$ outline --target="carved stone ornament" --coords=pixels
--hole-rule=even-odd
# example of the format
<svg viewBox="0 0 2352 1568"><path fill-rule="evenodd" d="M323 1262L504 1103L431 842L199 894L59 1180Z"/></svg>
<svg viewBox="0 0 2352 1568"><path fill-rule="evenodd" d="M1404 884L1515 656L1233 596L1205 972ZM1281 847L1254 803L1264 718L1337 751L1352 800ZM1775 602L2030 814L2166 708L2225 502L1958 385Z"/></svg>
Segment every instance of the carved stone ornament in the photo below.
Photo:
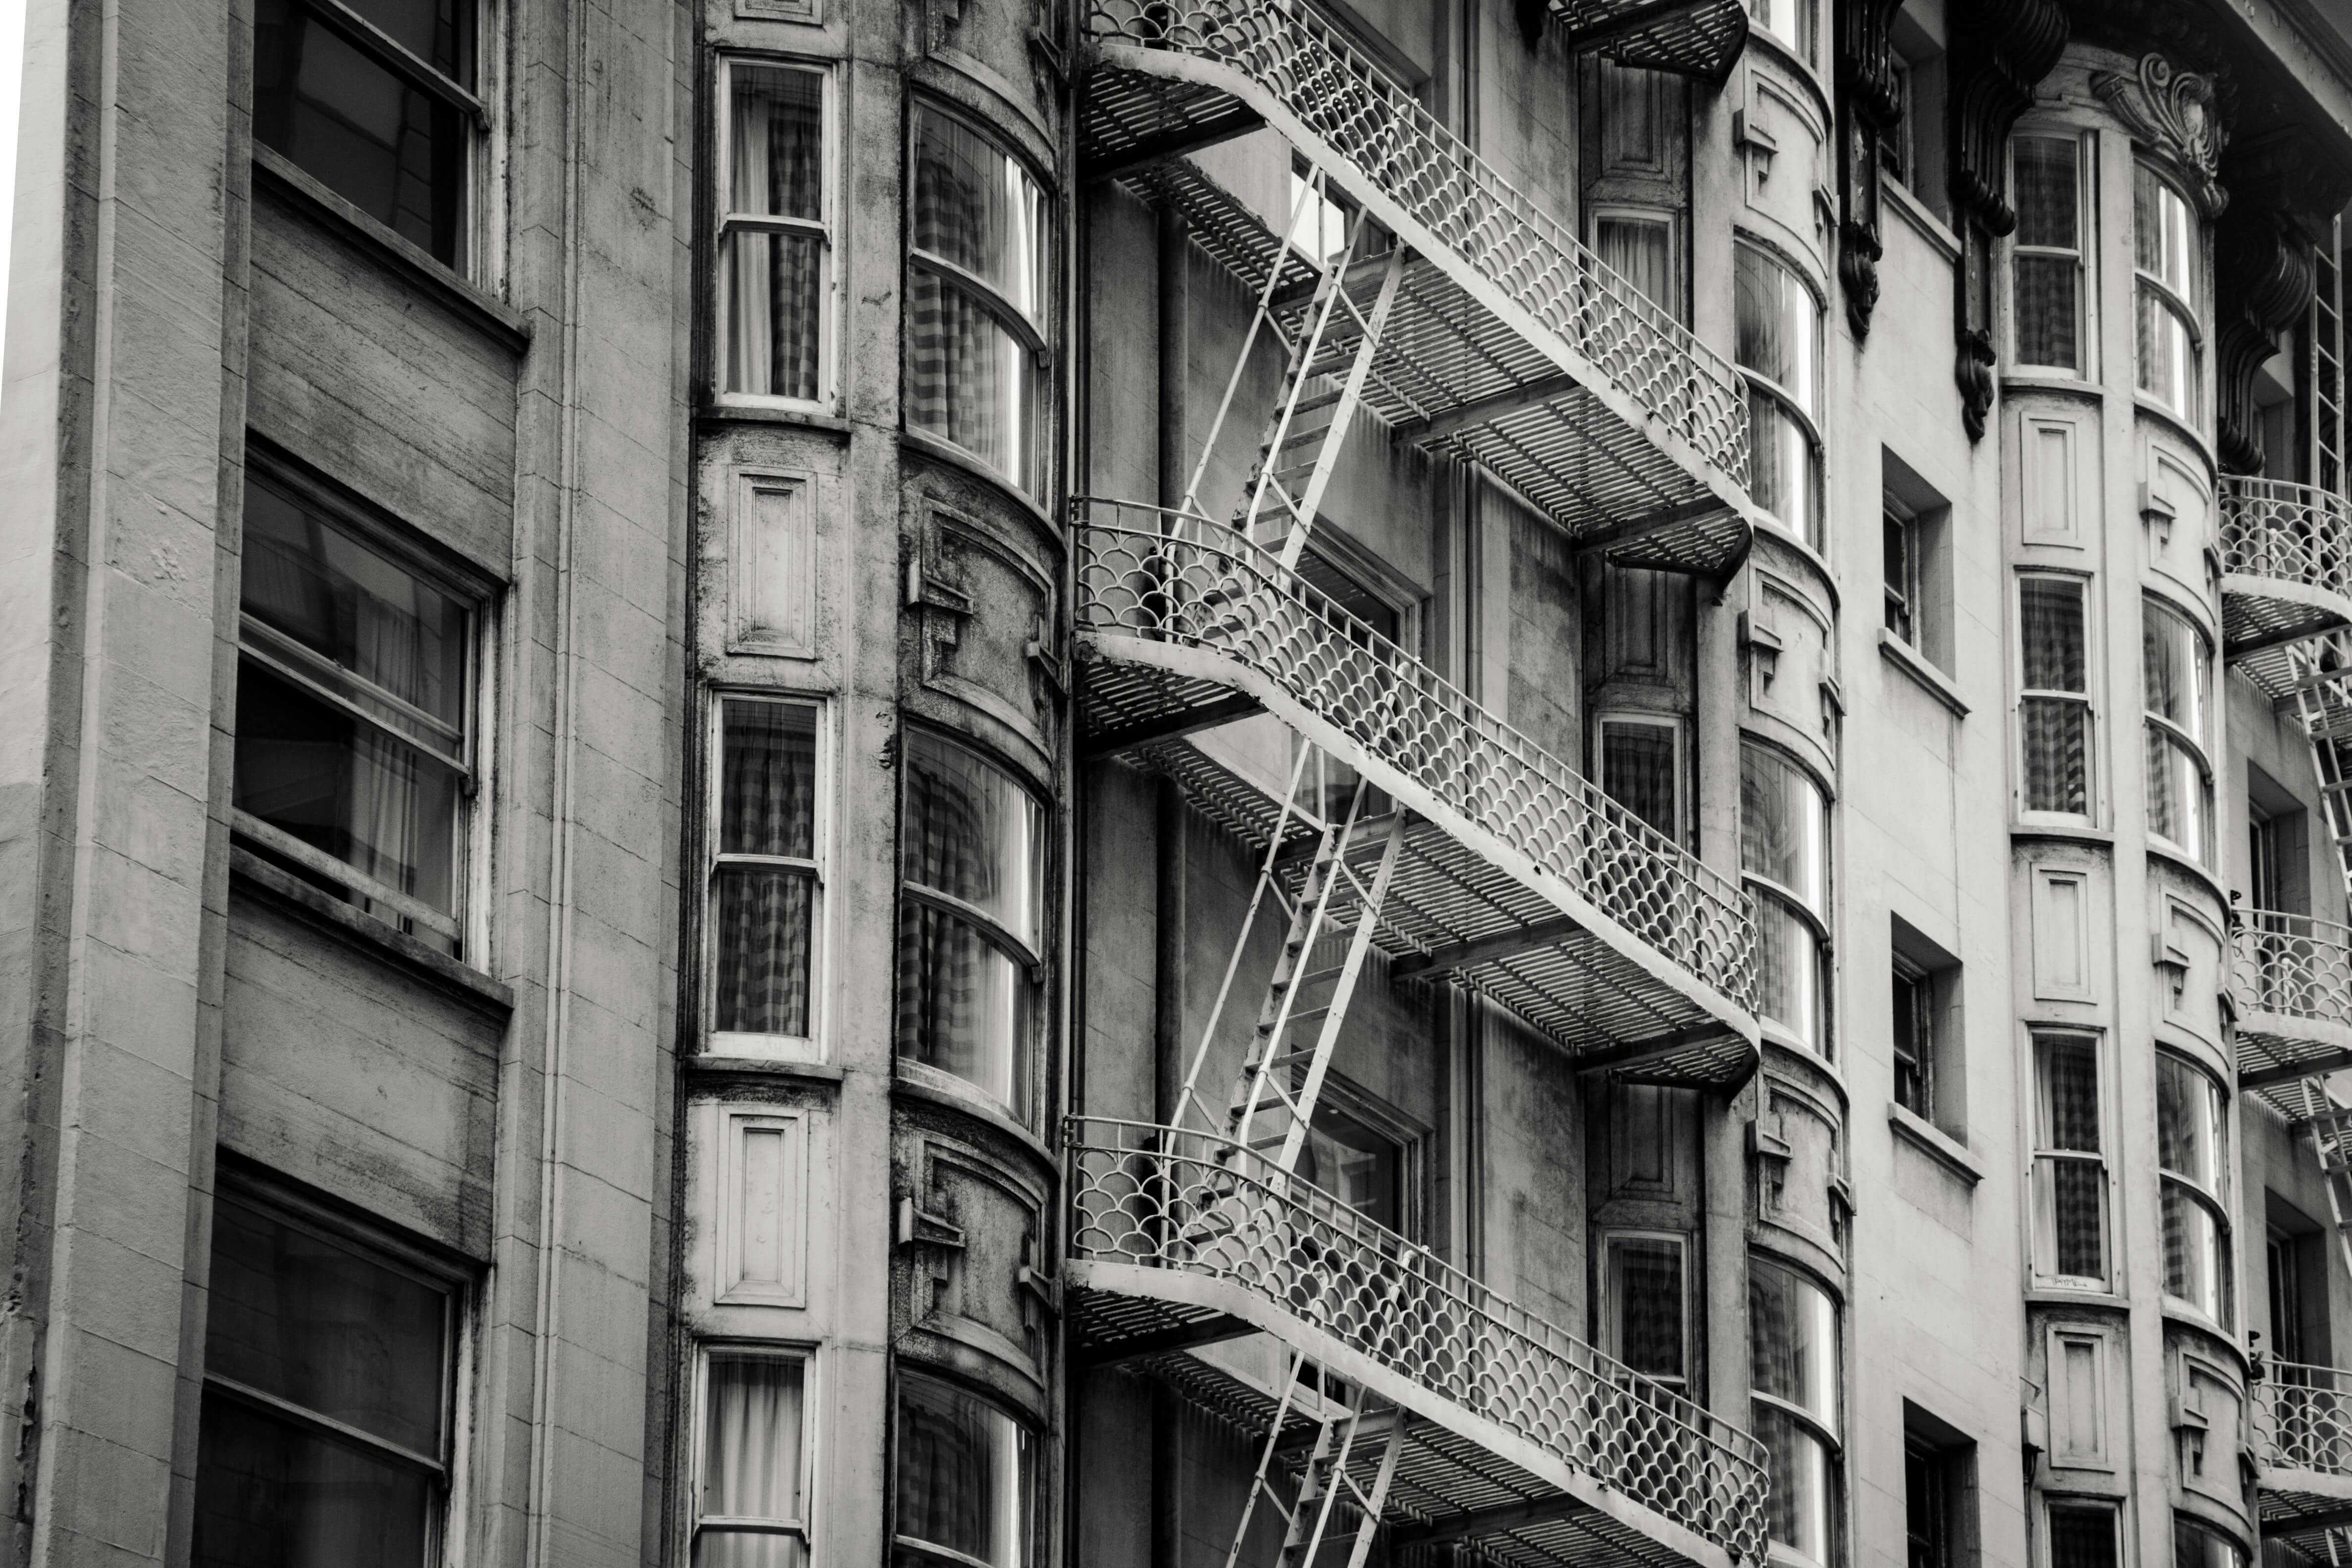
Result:
<svg viewBox="0 0 2352 1568"><path fill-rule="evenodd" d="M2217 113L2213 79L2176 69L2163 57L2151 53L2140 60L2136 73L2098 71L2091 79L2091 88L2129 128L2135 137L2179 175L2202 216L2210 221L2221 216L2229 200L2217 177L2227 134Z"/></svg>

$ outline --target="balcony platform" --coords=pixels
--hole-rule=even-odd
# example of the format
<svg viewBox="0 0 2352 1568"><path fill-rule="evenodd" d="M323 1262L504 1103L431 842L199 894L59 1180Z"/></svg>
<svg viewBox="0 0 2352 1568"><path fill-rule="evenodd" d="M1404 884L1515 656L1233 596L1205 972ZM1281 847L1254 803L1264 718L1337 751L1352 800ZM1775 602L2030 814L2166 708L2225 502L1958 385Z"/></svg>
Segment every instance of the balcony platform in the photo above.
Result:
<svg viewBox="0 0 2352 1568"><path fill-rule="evenodd" d="M2266 1542L2284 1541L2316 1563L2330 1561L2326 1537L2331 1530L2352 1526L2352 1373L2330 1368L2273 1363L2264 1380L2252 1386L2260 1531Z"/></svg>
<svg viewBox="0 0 2352 1568"><path fill-rule="evenodd" d="M2234 661L2352 624L2352 504L2326 489L2233 474L2221 479L2219 493L2225 656Z"/></svg>
<svg viewBox="0 0 2352 1568"><path fill-rule="evenodd" d="M1744 49L1749 27L1745 0L1687 0L1680 5L1661 5L1654 0L1549 0L1549 8L1571 52L1595 51L1624 66L1667 71L1720 84Z"/></svg>
<svg viewBox="0 0 2352 1568"><path fill-rule="evenodd" d="M2303 915L2255 910L2240 912L2241 925L2235 936L2231 995L2237 1015L2236 1050L2239 1087L2261 1094L2292 1123L2306 1118L2300 1080L2352 1067L2352 928Z"/></svg>
<svg viewBox="0 0 2352 1568"><path fill-rule="evenodd" d="M1376 938L1395 977L1454 982L1486 994L1555 1042L1582 1068L1608 1068L1632 1080L1725 1089L1745 1082L1759 1058L1752 1005L1757 933L1737 885L1657 834L1601 793L1223 525L1110 502L1079 503L1077 617L1087 746L1097 754L1124 754L1167 775L1213 821L1262 851L1281 817L1276 801L1193 742L1200 731L1260 708L1365 777L1411 816ZM1294 819L1302 878L1311 833ZM1192 529L1206 543L1159 531L1162 523ZM1357 853L1377 858L1380 835L1366 834Z"/></svg>
<svg viewBox="0 0 2352 1568"><path fill-rule="evenodd" d="M1763 1562L1765 1480L1761 1449L1753 1438L1506 1300L1318 1189L1219 1137L1130 1122L1074 1118L1066 1139L1072 1206L1066 1271L1076 1355L1097 1364L1118 1363L1161 1379L1198 1408L1251 1441L1263 1441L1278 1406L1278 1373L1252 1372L1250 1356L1170 1347L1262 1334L1396 1407L1405 1440L1385 1510L1390 1546L1460 1541L1496 1562L1547 1568L1718 1567ZM1293 1401L1296 1462L1303 1463L1315 1422Z"/></svg>
<svg viewBox="0 0 2352 1568"><path fill-rule="evenodd" d="M1276 129L1413 253L1372 364L1364 400L1406 440L1480 465L1579 543L1624 563L1721 577L1738 567L1750 542L1747 395L1738 373L1492 171L1308 9L1258 0L1218 5L1161 5L1151 0L1094 0L1088 22L1096 58L1080 111L1081 161L1089 174L1116 174L1149 197L1175 204L1205 249L1254 291L1280 268L1293 329L1307 310L1316 268L1261 218L1181 155L1262 125ZM1345 284L1369 311L1385 261L1360 262ZM1349 331L1326 336L1333 364L1353 348Z"/></svg>

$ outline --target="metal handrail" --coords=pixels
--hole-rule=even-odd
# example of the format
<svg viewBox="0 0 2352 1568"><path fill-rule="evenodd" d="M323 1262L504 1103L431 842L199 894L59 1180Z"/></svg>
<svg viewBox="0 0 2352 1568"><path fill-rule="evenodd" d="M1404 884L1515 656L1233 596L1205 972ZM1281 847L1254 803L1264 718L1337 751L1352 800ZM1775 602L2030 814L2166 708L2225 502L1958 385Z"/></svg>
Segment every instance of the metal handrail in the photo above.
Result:
<svg viewBox="0 0 2352 1568"><path fill-rule="evenodd" d="M1647 413L1686 440L1701 458L1744 490L1750 471L1746 385L1730 363L1607 265L1557 221L1507 183L1416 100L1402 90L1308 6L1293 0L1091 0L1087 29L1097 42L1187 55L1235 71L1273 97L1321 142L1320 152L1351 165L1367 188L1391 197L1445 249L1606 376Z"/></svg>
<svg viewBox="0 0 2352 1568"><path fill-rule="evenodd" d="M2258 1461L2264 1469L2308 1470L2352 1478L2352 1371L2297 1363L2271 1362L2262 1381L2251 1385Z"/></svg>
<svg viewBox="0 0 2352 1568"><path fill-rule="evenodd" d="M2263 1012L2352 1026L2352 927L2312 916L2267 910L2240 910L2232 969L2233 999L2242 1012Z"/></svg>
<svg viewBox="0 0 2352 1568"><path fill-rule="evenodd" d="M1117 1119L1070 1117L1065 1130L1072 1206L1069 1255L1073 1259L1185 1271L1252 1295L1474 1417L1532 1444L1643 1506L1755 1563L1765 1560L1767 1478L1762 1444L1752 1436L1517 1304L1245 1146L1214 1134Z"/></svg>
<svg viewBox="0 0 2352 1568"><path fill-rule="evenodd" d="M2223 574L2294 584L2352 600L2352 502L2325 489L2267 479L2228 475L2220 482L2221 544Z"/></svg>
<svg viewBox="0 0 2352 1568"><path fill-rule="evenodd" d="M1736 881L1699 860L1288 569L1265 549L1220 522L1143 504L1079 498L1073 502L1073 534L1079 560L1075 613L1079 629L1203 648L1263 674L1312 713L1517 854L1561 881L1618 926L1740 1006L1754 1008L1758 935L1748 896ZM1090 521L1101 513L1152 524L1148 530Z"/></svg>

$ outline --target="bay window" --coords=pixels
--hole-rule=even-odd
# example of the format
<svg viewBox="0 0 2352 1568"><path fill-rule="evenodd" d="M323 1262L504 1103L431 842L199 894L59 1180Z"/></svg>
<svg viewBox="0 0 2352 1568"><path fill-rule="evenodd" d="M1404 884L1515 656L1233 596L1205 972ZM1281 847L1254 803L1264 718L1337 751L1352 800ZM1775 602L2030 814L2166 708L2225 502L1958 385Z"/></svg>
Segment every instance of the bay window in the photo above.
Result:
<svg viewBox="0 0 2352 1568"><path fill-rule="evenodd" d="M1044 188L1023 163L971 122L928 102L915 110L908 241L906 398L908 428L950 443L1034 499L1045 494L1052 382L1048 343L1052 284L1050 217Z"/></svg>
<svg viewBox="0 0 2352 1568"><path fill-rule="evenodd" d="M1842 1480L1839 1313L1829 1294L1811 1279L1786 1265L1750 1256L1748 1300L1751 1333L1752 1413L1755 1434L1767 1449L1769 1537L1777 1555L1823 1566L1837 1562Z"/></svg>
<svg viewBox="0 0 2352 1568"><path fill-rule="evenodd" d="M2033 1272L2041 1282L2104 1290L2109 1286L2107 1170L2104 1155L2104 1104L2099 1042L2093 1037L2057 1031L2034 1030L2032 1035L2035 1094L2032 1216Z"/></svg>
<svg viewBox="0 0 2352 1568"><path fill-rule="evenodd" d="M1820 407L1821 306L1812 293L1795 273L1759 248L1743 243L1735 247L1735 294L1737 359L1748 383L1750 420L1750 493L1759 506L1818 551L1822 545L1822 450L1818 425Z"/></svg>
<svg viewBox="0 0 2352 1568"><path fill-rule="evenodd" d="M807 1515L809 1458L805 1433L808 1363L800 1354L730 1349L709 1351L703 1363L701 1429L692 1544L693 1568L804 1568L812 1552Z"/></svg>
<svg viewBox="0 0 2352 1568"><path fill-rule="evenodd" d="M819 962L824 893L822 709L811 701L729 694L714 703L711 834L707 904L712 1048L723 1054L757 1054L807 1046L816 1034L815 1008L821 991Z"/></svg>
<svg viewBox="0 0 2352 1568"><path fill-rule="evenodd" d="M2021 686L2020 704L2022 801L2024 811L2087 818L2092 809L2094 727L2088 667L2087 584L2078 577L2033 574L2020 579Z"/></svg>
<svg viewBox="0 0 2352 1568"><path fill-rule="evenodd" d="M476 142L488 117L476 83L478 23L474 0L257 0L254 16L253 139L442 264L461 271L467 268Z"/></svg>
<svg viewBox="0 0 2352 1568"><path fill-rule="evenodd" d="M2072 137L2025 136L2011 143L2012 183L2017 217L2012 253L2014 357L2021 365L2079 374L2084 368L2086 289L2081 143Z"/></svg>
<svg viewBox="0 0 2352 1568"><path fill-rule="evenodd" d="M455 955L460 952L464 816L474 784L471 696L474 605L448 581L432 575L380 531L310 489L254 470L246 489L232 826L249 849L425 942Z"/></svg>
<svg viewBox="0 0 2352 1568"><path fill-rule="evenodd" d="M2200 226L2185 196L2143 163L2135 168L2135 338L2137 388L2173 413L2192 423L2200 417L2202 378L2202 340L2194 302Z"/></svg>
<svg viewBox="0 0 2352 1568"><path fill-rule="evenodd" d="M835 180L830 165L831 78L824 69L730 58L720 61L719 80L719 201L718 251L719 383L722 395L827 407L832 401L832 288Z"/></svg>
<svg viewBox="0 0 2352 1568"><path fill-rule="evenodd" d="M2190 1307L2227 1331L2233 1323L2233 1255L2228 1215L2228 1137L2226 1093L2216 1080L2186 1059L2161 1051L2158 1057L2158 1122L2166 1297Z"/></svg>
<svg viewBox="0 0 2352 1568"><path fill-rule="evenodd" d="M2205 865L2212 862L2215 847L2210 751L2212 658L2204 633L2182 613L2151 597L2143 607L2143 661L2145 684L2147 798L2150 832Z"/></svg>
<svg viewBox="0 0 2352 1568"><path fill-rule="evenodd" d="M2236 1542L2218 1530L2186 1514L2176 1512L2173 1518L2173 1568L2244 1568L2247 1555Z"/></svg>
<svg viewBox="0 0 2352 1568"><path fill-rule="evenodd" d="M909 1372L901 1375L898 1410L893 1568L1026 1568L1033 1559L1036 1443L1027 1428L989 1402L929 1375Z"/></svg>
<svg viewBox="0 0 2352 1568"><path fill-rule="evenodd" d="M1800 1047L1826 1058L1831 1056L1826 992L1829 881L1829 820L1827 797L1811 774L1780 752L1748 742L1742 751L1741 801L1742 868L1748 884L1758 896L1759 947L1759 1014L1786 1032Z"/></svg>
<svg viewBox="0 0 2352 1568"><path fill-rule="evenodd" d="M1034 1115L1034 1062L1042 966L1045 816L1036 800L1007 773L961 744L928 731L906 733L901 913L898 962L898 1055L971 1083L1027 1125Z"/></svg>

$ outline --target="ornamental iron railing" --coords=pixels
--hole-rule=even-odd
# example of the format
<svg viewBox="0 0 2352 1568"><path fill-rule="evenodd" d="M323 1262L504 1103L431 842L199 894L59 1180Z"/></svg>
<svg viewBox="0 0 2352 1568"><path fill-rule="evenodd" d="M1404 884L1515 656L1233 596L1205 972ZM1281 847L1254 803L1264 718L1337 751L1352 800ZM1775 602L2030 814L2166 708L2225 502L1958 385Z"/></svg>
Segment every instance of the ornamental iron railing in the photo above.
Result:
<svg viewBox="0 0 2352 1568"><path fill-rule="evenodd" d="M1762 1446L1752 1436L1513 1302L1248 1148L1211 1133L1104 1118L1071 1118L1066 1126L1072 1259L1181 1272L1243 1294L1333 1340L1404 1382L1404 1401L1444 1424L1454 1412L1518 1439L1751 1564L1765 1560L1767 1478Z"/></svg>
<svg viewBox="0 0 2352 1568"><path fill-rule="evenodd" d="M2252 652L2293 638L2313 636L2352 620L2352 503L2326 489L2273 479L2232 475L2222 478L2219 492L2226 643L2233 655Z"/></svg>
<svg viewBox="0 0 2352 1568"><path fill-rule="evenodd" d="M2259 910L2239 911L2231 973L2231 1000L2237 1013L2236 1061L2240 1087L2262 1093L2292 1124L2311 1114L2310 1098L2302 1080L2321 1077L2352 1064L2352 928L2310 916Z"/></svg>
<svg viewBox="0 0 2352 1568"><path fill-rule="evenodd" d="M1307 6L1286 0L1092 0L1087 27L1098 44L1181 55L1232 71L1271 98L1317 142L1318 161L1337 163L1343 185L1370 205L1385 200L1422 233L1403 237L1435 261L1466 268L1501 302L1554 338L1646 414L1677 435L1703 462L1744 491L1749 469L1747 393L1733 367L1510 184Z"/></svg>
<svg viewBox="0 0 2352 1568"><path fill-rule="evenodd" d="M1200 648L1267 679L1297 703L1451 810L1490 842L1469 847L1502 864L1515 856L1559 882L1601 915L1742 1009L1754 1010L1758 936L1745 894L1733 880L1695 858L1323 594L1256 544L1221 524L1151 508L1080 499L1073 507L1078 572L1076 614L1078 629ZM1175 531L1105 524L1102 519L1151 522Z"/></svg>
<svg viewBox="0 0 2352 1568"><path fill-rule="evenodd" d="M2339 1476L2352 1482L2352 1372L2328 1367L2272 1362L2263 1381L2252 1385L2258 1462L2265 1471L2296 1470Z"/></svg>

